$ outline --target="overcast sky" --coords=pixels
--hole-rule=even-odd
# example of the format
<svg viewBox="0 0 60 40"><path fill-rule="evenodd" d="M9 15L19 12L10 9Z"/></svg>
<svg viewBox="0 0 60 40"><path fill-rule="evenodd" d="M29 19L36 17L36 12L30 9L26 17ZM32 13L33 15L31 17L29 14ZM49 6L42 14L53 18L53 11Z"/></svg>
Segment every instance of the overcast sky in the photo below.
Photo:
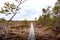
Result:
<svg viewBox="0 0 60 40"><path fill-rule="evenodd" d="M52 6L52 8L57 0L28 0L20 6L21 8L20 13L19 13L12 19L15 20L24 20L22 19L34 20L35 18L39 18L39 17L42 13L42 8L47 8L48 6ZM3 6L5 2L15 3L15 1L13 0L0 0L0 7L2 7ZM0 18L4 17L5 19L9 20L10 19L12 15L6 16L4 14L0 14Z"/></svg>

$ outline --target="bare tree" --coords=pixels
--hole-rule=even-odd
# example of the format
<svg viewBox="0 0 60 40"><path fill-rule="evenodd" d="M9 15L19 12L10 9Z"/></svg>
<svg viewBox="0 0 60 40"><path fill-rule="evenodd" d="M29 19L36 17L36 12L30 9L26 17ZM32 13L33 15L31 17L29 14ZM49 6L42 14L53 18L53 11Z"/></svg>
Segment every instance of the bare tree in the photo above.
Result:
<svg viewBox="0 0 60 40"><path fill-rule="evenodd" d="M8 2L3 3L5 4L4 8L1 7L1 9L0 13L6 14L6 15L10 14L14 14L9 20L10 22L13 18L21 8L19 6L27 0L15 0L18 4L17 5L13 4L15 3L11 4Z"/></svg>
<svg viewBox="0 0 60 40"><path fill-rule="evenodd" d="M6 14L6 16L10 14L13 14L11 18L7 21L6 20L6 24L7 24L5 28L6 28L6 35L8 38L8 22L11 21L21 8L20 9L20 5L24 3L26 0L14 0L17 1L15 2L19 4L16 4L12 3L12 4L8 2L3 3L5 4L4 7L1 7L0 13Z"/></svg>

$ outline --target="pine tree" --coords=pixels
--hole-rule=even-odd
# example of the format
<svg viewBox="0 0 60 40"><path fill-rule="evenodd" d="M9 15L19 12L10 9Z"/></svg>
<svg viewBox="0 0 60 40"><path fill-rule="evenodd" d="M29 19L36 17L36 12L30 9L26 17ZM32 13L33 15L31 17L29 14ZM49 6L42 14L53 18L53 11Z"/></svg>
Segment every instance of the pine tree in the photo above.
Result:
<svg viewBox="0 0 60 40"><path fill-rule="evenodd" d="M60 0L56 0L58 1L56 2L54 7L53 10L54 14L53 12L54 16L54 23L57 29L60 29Z"/></svg>

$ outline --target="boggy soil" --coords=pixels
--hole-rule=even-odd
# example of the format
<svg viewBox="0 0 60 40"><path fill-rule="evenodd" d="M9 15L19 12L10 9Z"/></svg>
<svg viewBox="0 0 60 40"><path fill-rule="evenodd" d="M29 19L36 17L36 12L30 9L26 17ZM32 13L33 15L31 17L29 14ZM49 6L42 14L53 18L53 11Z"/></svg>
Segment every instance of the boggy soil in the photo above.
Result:
<svg viewBox="0 0 60 40"><path fill-rule="evenodd" d="M26 27L23 27L23 25L19 26L14 26L16 27L12 26L14 27L9 27L8 32L7 34L4 30L1 36L0 34L0 40L28 40L28 38L29 30L30 26ZM60 40L60 31L56 31L55 27L53 30L52 27L48 27L40 25L34 25L34 29L36 40ZM7 36L6 37L6 35L7 35Z"/></svg>
<svg viewBox="0 0 60 40"><path fill-rule="evenodd" d="M35 31L36 40L60 40L60 33L57 34L50 29L46 29L45 27L43 28L35 28L34 32ZM22 29L24 30L20 29L21 30L17 29L13 32L10 32L11 30L9 32L7 35L7 36L6 38L6 34L2 34L0 38L2 40L28 40L29 28L24 28Z"/></svg>

